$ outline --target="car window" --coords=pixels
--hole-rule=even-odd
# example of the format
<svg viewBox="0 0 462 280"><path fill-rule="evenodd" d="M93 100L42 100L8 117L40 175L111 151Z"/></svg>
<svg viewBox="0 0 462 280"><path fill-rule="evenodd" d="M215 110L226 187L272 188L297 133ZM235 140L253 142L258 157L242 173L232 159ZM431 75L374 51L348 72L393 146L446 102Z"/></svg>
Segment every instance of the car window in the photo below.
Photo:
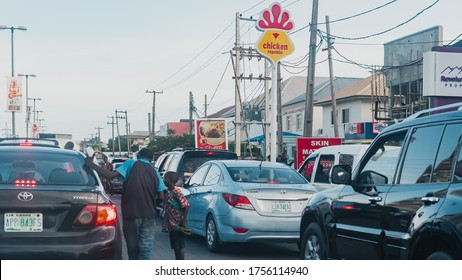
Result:
<svg viewBox="0 0 462 280"><path fill-rule="evenodd" d="M276 184L280 183L285 184L305 184L307 183L304 179L298 172L293 169L280 168L264 167L227 167L228 171L233 181L247 183L261 183Z"/></svg>
<svg viewBox="0 0 462 280"><path fill-rule="evenodd" d="M299 172L309 181L311 181L312 171L313 173L314 166L317 156L313 156L313 157L307 159L304 163Z"/></svg>
<svg viewBox="0 0 462 280"><path fill-rule="evenodd" d="M367 160L363 167L359 177L359 185L392 184L394 176L406 133L408 131L405 131L395 134L383 137L382 139L375 143L370 152L368 153Z"/></svg>
<svg viewBox="0 0 462 280"><path fill-rule="evenodd" d="M176 168L178 165L181 158L181 155L176 153L171 155L170 155L164 167L164 171L177 171Z"/></svg>
<svg viewBox="0 0 462 280"><path fill-rule="evenodd" d="M335 156L331 154L326 154L320 156L319 162L316 169L316 173L313 182L318 183L329 183L329 174L330 170L334 164L335 160Z"/></svg>
<svg viewBox="0 0 462 280"><path fill-rule="evenodd" d="M399 179L400 184L405 184L426 183L430 182L430 178L437 150L441 137L444 126L440 124L439 126L435 126L416 128L413 129L403 163L400 180Z"/></svg>
<svg viewBox="0 0 462 280"><path fill-rule="evenodd" d="M184 154L184 158L178 171L179 173L184 175L191 174L197 170L201 165L209 161L214 160L218 160L237 159L236 153L225 153L211 152L195 151L193 152L188 152Z"/></svg>
<svg viewBox="0 0 462 280"><path fill-rule="evenodd" d="M203 180L210 165L205 165L200 168L191 176L189 180L189 184L190 186L197 185L202 185Z"/></svg>
<svg viewBox="0 0 462 280"><path fill-rule="evenodd" d="M446 126L440 146L435 164L435 168L432 174L431 182L449 182L451 178L451 172L453 164L454 159L456 155L457 150L460 139L462 128L462 124L452 124ZM458 172L456 168L456 177ZM459 165L456 163L456 167Z"/></svg>
<svg viewBox="0 0 462 280"><path fill-rule="evenodd" d="M212 164L206 176L204 181L204 185L212 185L216 184L220 181L221 175L221 171L219 167L217 165L213 164Z"/></svg>
<svg viewBox="0 0 462 280"><path fill-rule="evenodd" d="M84 160L82 156L78 155L60 154L41 151L31 151L27 153L19 153L11 151L2 151L0 163L0 183L17 184L21 184L28 181L35 185L60 185L93 186L95 183L94 177L84 168Z"/></svg>

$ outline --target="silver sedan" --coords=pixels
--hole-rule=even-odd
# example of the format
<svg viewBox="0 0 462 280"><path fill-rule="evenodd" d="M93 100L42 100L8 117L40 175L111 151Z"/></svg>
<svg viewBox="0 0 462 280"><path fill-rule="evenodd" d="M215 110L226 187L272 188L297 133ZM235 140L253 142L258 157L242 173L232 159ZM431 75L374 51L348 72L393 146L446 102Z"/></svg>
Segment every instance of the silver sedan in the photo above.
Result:
<svg viewBox="0 0 462 280"><path fill-rule="evenodd" d="M301 213L316 190L295 170L284 164L258 161L238 160L218 160L205 163L191 176L184 186L184 193L190 204L188 216L189 225L193 233L206 237L206 245L211 252L219 251L223 242L298 242Z"/></svg>

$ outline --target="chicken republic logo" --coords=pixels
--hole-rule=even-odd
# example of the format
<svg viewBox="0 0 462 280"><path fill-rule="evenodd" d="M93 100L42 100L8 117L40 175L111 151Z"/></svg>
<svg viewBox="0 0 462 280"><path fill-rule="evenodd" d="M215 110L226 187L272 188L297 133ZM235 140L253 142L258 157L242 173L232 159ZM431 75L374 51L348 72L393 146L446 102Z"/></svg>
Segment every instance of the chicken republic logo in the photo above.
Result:
<svg viewBox="0 0 462 280"><path fill-rule="evenodd" d="M290 13L287 11L283 11L280 4L276 2L272 4L271 8L263 11L260 16L260 19L257 23L257 29L258 29L264 32L259 39L257 43L257 49L260 54L266 57L275 63L277 63L280 59L293 53L294 47L292 42L286 32L292 30L294 27L294 23L290 19Z"/></svg>

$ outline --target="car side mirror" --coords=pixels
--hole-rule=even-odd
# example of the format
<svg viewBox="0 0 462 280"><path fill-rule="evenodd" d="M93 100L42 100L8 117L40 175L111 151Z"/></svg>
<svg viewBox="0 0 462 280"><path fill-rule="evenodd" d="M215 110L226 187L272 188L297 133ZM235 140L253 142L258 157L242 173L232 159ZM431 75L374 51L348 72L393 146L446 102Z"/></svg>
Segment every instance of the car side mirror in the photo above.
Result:
<svg viewBox="0 0 462 280"><path fill-rule="evenodd" d="M332 183L337 184L351 184L351 176L352 170L351 166L347 165L336 165L332 168L331 173L331 179Z"/></svg>

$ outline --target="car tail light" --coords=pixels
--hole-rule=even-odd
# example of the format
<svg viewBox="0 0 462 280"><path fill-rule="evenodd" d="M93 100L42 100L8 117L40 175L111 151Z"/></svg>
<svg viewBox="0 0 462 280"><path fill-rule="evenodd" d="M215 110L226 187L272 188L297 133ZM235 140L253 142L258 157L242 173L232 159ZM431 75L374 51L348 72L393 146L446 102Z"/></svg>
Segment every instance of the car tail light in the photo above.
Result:
<svg viewBox="0 0 462 280"><path fill-rule="evenodd" d="M32 143L28 142L22 142L18 145L21 146L32 146Z"/></svg>
<svg viewBox="0 0 462 280"><path fill-rule="evenodd" d="M244 233L248 232L248 229L240 228L233 228L233 230L237 233Z"/></svg>
<svg viewBox="0 0 462 280"><path fill-rule="evenodd" d="M113 204L89 204L82 209L75 220L73 225L78 226L97 226L106 225L115 222L117 219L117 207Z"/></svg>
<svg viewBox="0 0 462 280"><path fill-rule="evenodd" d="M18 187L30 187L35 188L36 186L36 180L26 179L28 180L23 180L17 179L19 180L15 180L15 186Z"/></svg>
<svg viewBox="0 0 462 280"><path fill-rule="evenodd" d="M222 195L225 201L230 205L237 208L248 210L255 210L251 203L248 199L247 197L238 195L224 193Z"/></svg>

